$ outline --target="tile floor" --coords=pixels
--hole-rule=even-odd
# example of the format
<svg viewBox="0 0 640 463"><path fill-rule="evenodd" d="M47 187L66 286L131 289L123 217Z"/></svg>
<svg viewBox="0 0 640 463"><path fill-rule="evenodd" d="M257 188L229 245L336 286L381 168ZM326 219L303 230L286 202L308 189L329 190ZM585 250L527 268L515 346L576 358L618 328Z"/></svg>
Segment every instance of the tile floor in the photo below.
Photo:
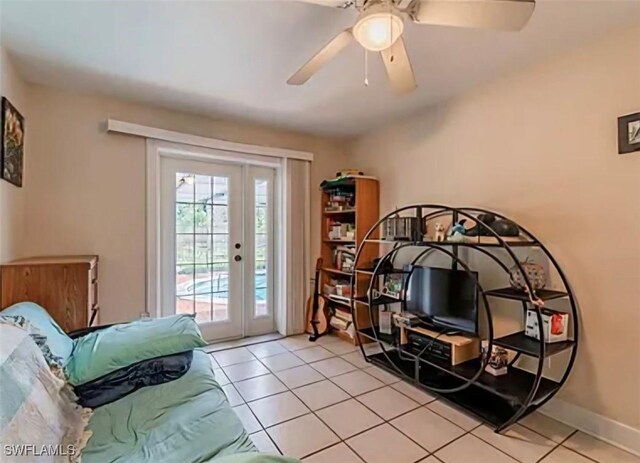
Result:
<svg viewBox="0 0 640 463"><path fill-rule="evenodd" d="M533 414L514 426L505 435L498 435L475 419L384 371L363 361L360 351L340 339L328 335L311 344L306 335L212 352L211 356L217 377L235 411L245 426L255 444L261 451L295 456L307 462L320 463L519 463L640 463L639 458L540 414Z"/></svg>

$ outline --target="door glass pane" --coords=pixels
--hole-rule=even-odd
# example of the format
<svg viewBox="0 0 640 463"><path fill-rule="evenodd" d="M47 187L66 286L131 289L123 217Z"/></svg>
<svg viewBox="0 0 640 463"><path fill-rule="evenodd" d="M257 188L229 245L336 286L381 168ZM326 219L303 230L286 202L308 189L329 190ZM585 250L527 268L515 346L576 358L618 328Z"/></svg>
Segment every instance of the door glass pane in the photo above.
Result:
<svg viewBox="0 0 640 463"><path fill-rule="evenodd" d="M211 321L212 311L211 291L212 283L210 268L208 265L196 265L195 268L194 291L194 297L196 320L198 322L207 322Z"/></svg>
<svg viewBox="0 0 640 463"><path fill-rule="evenodd" d="M213 227L212 206L208 204L194 204L194 224L196 233L203 233L207 234L212 232Z"/></svg>
<svg viewBox="0 0 640 463"><path fill-rule="evenodd" d="M229 275L228 271L219 271L213 273L212 284L212 292L213 310L212 319L215 321L222 321L228 318L229 281Z"/></svg>
<svg viewBox="0 0 640 463"><path fill-rule="evenodd" d="M208 234L196 234L195 237L195 263L200 264L211 264L213 261L213 254L214 250L212 244L212 235Z"/></svg>
<svg viewBox="0 0 640 463"><path fill-rule="evenodd" d="M228 229L229 225L228 220L228 205L212 205L212 231L215 233L221 233L228 234Z"/></svg>
<svg viewBox="0 0 640 463"><path fill-rule="evenodd" d="M193 174L185 173L176 173L176 202L181 203L193 203L194 197L194 191L195 177Z"/></svg>
<svg viewBox="0 0 640 463"><path fill-rule="evenodd" d="M176 226L175 230L176 254L176 313L195 314L197 322L210 322L225 321L229 319L229 297L228 282L229 258L228 245L229 241L228 204L228 178L184 173L176 173Z"/></svg>
<svg viewBox="0 0 640 463"><path fill-rule="evenodd" d="M210 176L195 175L195 200L197 203L201 203L212 204L212 180Z"/></svg>
<svg viewBox="0 0 640 463"><path fill-rule="evenodd" d="M176 265L176 314L195 314L194 297L194 287L193 283L194 277L194 265Z"/></svg>
<svg viewBox="0 0 640 463"><path fill-rule="evenodd" d="M213 204L224 205L228 204L228 177L213 177L213 196L212 200Z"/></svg>
<svg viewBox="0 0 640 463"><path fill-rule="evenodd" d="M190 203L176 203L176 233L194 233L194 204Z"/></svg>
<svg viewBox="0 0 640 463"><path fill-rule="evenodd" d="M212 234L213 246L213 257L211 262L215 264L223 264L221 268L216 267L217 270L228 270L227 265L229 258L229 238L227 234Z"/></svg>
<svg viewBox="0 0 640 463"><path fill-rule="evenodd" d="M255 246L254 277L254 286L255 290L254 295L255 306L254 311L255 316L267 315L270 309L268 306L268 296L269 292L268 283L268 222L268 181L264 179L256 179L254 184L255 190Z"/></svg>
<svg viewBox="0 0 640 463"><path fill-rule="evenodd" d="M177 233L176 236L176 264L192 264L195 262L194 257L194 234L189 234Z"/></svg>

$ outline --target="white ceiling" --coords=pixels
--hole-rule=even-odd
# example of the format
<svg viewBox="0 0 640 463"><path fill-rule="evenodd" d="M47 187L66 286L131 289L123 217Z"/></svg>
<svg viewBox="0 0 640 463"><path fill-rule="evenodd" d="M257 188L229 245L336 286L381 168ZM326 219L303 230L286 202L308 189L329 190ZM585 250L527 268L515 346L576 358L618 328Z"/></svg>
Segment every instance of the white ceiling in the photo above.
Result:
<svg viewBox="0 0 640 463"><path fill-rule="evenodd" d="M520 33L470 30L408 24L405 38L418 82L418 90L402 98L390 92L380 58L370 54L370 87L363 87L364 52L354 43L303 87L286 86L286 79L333 35L354 23L357 12L288 1L212 1L206 2L168 1L1 1L1 43L12 55L22 75L31 82L101 93L198 113L254 121L307 132L336 135L356 135L370 130L390 119L404 116L461 92L481 82L579 44L640 19L640 0L539 0L530 24Z"/></svg>

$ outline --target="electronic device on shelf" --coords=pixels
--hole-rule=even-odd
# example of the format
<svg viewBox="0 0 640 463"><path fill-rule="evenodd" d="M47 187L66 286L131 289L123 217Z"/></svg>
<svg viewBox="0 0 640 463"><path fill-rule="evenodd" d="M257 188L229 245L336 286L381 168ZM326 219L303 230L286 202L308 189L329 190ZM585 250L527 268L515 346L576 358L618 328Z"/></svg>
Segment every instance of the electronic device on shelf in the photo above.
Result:
<svg viewBox="0 0 640 463"><path fill-rule="evenodd" d="M394 315L394 319L396 326L401 327L409 328L411 327L418 326L422 323L421 319L417 315L406 312L402 312L404 313Z"/></svg>
<svg viewBox="0 0 640 463"><path fill-rule="evenodd" d="M451 345L440 340L413 332L409 332L408 335L409 346L414 353L423 351L427 354L441 359L451 363Z"/></svg>
<svg viewBox="0 0 640 463"><path fill-rule="evenodd" d="M412 266L406 296L406 310L416 315L434 327L476 335L478 332L478 298L477 273L445 268Z"/></svg>
<svg viewBox="0 0 640 463"><path fill-rule="evenodd" d="M406 336L401 336L401 342L415 355L422 353L421 356L426 358L430 357L442 360L454 366L479 357L480 353L480 339L474 337L458 335L449 335L427 329L420 327L406 329Z"/></svg>
<svg viewBox="0 0 640 463"><path fill-rule="evenodd" d="M420 225L419 219L415 217L398 217L400 216L388 218L384 223L383 234L383 239L394 241L417 241L421 238Z"/></svg>

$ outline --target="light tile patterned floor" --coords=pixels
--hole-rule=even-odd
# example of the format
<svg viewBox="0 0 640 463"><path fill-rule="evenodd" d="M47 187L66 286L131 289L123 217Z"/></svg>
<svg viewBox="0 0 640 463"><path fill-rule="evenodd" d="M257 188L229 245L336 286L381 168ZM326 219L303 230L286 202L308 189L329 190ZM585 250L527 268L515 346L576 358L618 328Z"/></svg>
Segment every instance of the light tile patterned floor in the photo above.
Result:
<svg viewBox="0 0 640 463"><path fill-rule="evenodd" d="M502 435L498 435L474 418L393 376L387 372L364 362L359 350L338 338L327 336L312 344L306 335L214 352L211 357L215 372L236 412L249 432L254 443L261 451L286 454L314 463L558 463L640 463L639 458L540 414L532 414Z"/></svg>

